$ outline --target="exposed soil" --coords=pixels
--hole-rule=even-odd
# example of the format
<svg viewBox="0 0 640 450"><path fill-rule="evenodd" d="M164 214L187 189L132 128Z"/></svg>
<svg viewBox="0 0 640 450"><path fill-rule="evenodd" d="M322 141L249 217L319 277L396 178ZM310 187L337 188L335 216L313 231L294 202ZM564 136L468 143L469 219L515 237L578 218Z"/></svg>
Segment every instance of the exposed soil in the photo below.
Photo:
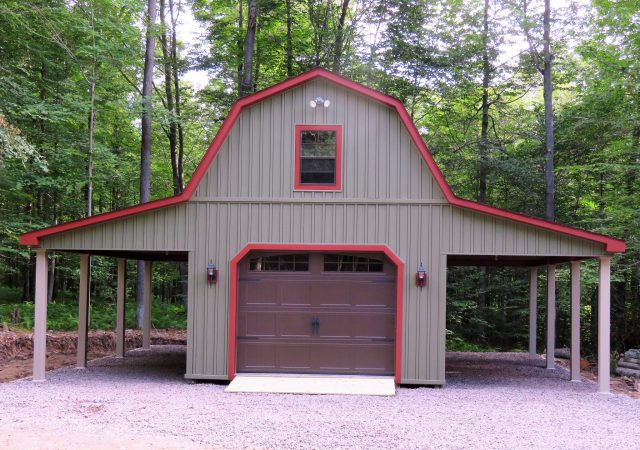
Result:
<svg viewBox="0 0 640 450"><path fill-rule="evenodd" d="M632 377L622 377L614 375L611 375L610 386L611 390L617 393L623 394L635 399L640 400L640 380ZM589 365L586 367L581 369L581 376L597 384L597 366L593 365ZM556 364L570 371L570 360L559 358L555 358Z"/></svg>
<svg viewBox="0 0 640 450"><path fill-rule="evenodd" d="M31 376L33 364L32 355L33 346L32 333L8 331L0 331L0 383ZM55 332L49 331L47 335L47 356L46 371L76 364L77 332ZM88 342L88 360L91 360L114 354L116 342L115 333L111 331L90 331ZM152 330L151 335L151 345L186 345L186 330ZM137 330L126 330L125 335L126 350L142 347L142 332Z"/></svg>

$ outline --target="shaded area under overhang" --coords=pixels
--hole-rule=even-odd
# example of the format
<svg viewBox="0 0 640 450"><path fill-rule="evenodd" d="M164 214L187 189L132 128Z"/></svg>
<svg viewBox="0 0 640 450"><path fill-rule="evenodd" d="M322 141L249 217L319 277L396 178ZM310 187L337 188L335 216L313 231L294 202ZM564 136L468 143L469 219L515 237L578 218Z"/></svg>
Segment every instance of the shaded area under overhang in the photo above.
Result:
<svg viewBox="0 0 640 450"><path fill-rule="evenodd" d="M89 250L75 249L71 250L59 249L48 249L49 252L59 252L81 254L88 254L94 256L102 256L118 258L123 258L131 260L161 261L178 262L188 262L188 251L149 251L127 250Z"/></svg>
<svg viewBox="0 0 640 450"><path fill-rule="evenodd" d="M550 264L558 264L573 261L579 261L587 259L597 258L596 256L590 257L560 256L536 256L514 255L459 255L451 254L447 256L447 267L462 266L501 266L524 267L533 267L542 266Z"/></svg>

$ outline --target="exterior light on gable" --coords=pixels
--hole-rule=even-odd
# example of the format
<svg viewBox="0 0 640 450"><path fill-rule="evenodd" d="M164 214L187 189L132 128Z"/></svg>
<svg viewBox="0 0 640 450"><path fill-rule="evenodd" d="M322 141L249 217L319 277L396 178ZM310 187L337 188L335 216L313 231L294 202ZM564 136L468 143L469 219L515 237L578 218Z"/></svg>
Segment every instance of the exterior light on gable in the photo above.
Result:
<svg viewBox="0 0 640 450"><path fill-rule="evenodd" d="M323 105L327 109L330 105L330 101L327 99L325 99L320 96L319 96L309 102L309 105L313 108L315 108L319 105Z"/></svg>

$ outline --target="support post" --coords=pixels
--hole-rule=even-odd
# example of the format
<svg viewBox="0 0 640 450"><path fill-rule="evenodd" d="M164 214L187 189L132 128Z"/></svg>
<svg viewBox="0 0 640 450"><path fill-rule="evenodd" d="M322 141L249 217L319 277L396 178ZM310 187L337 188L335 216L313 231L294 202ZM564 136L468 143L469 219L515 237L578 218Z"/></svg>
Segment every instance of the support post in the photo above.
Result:
<svg viewBox="0 0 640 450"><path fill-rule="evenodd" d="M556 264L549 264L547 267L547 335L546 358L546 369L555 369L555 333L556 311Z"/></svg>
<svg viewBox="0 0 640 450"><path fill-rule="evenodd" d="M45 381L46 365L46 339L47 317L47 299L48 277L48 263L46 249L36 249L35 298L35 311L33 341L33 381Z"/></svg>
<svg viewBox="0 0 640 450"><path fill-rule="evenodd" d="M151 319L152 277L152 261L144 261L144 294L143 303L144 307L143 314L143 349L150 349L150 337Z"/></svg>
<svg viewBox="0 0 640 450"><path fill-rule="evenodd" d="M530 269L530 281L529 304L529 355L532 360L537 357L536 343L537 333L537 284L538 268L534 267Z"/></svg>
<svg viewBox="0 0 640 450"><path fill-rule="evenodd" d="M581 381L580 368L580 295L581 290L580 283L580 261L571 261L571 347L571 381Z"/></svg>
<svg viewBox="0 0 640 450"><path fill-rule="evenodd" d="M126 279L126 258L118 258L117 281L117 292L116 315L116 357L120 358L124 357L125 351L125 301Z"/></svg>
<svg viewBox="0 0 640 450"><path fill-rule="evenodd" d="M609 393L610 377L610 270L611 256L602 256L600 259L599 284L598 319L598 391L602 393Z"/></svg>
<svg viewBox="0 0 640 450"><path fill-rule="evenodd" d="M87 360L87 343L89 315L90 293L90 255L86 254L80 254L80 261L79 299L78 316L77 347L77 361L76 368L86 368Z"/></svg>

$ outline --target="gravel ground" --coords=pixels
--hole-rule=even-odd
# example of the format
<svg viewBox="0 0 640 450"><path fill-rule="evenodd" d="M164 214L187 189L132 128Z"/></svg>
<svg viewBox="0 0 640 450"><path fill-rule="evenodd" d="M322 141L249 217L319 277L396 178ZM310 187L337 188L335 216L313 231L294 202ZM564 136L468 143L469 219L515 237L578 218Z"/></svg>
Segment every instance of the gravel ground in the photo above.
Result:
<svg viewBox="0 0 640 450"><path fill-rule="evenodd" d="M46 384L20 380L0 385L0 448L286 448L564 448L606 448L629 449L640 447L640 402L624 396L598 394L592 382L570 383L566 370L547 371L542 360L530 362L525 354L494 353L484 354L450 354L447 359L447 385L444 389L424 388L399 388L396 397L320 396L261 394L224 394L224 385L209 383L188 384L183 379L185 353L182 347L163 346L147 351L136 350L123 360L108 358L93 361L87 370L65 368L49 372Z"/></svg>

